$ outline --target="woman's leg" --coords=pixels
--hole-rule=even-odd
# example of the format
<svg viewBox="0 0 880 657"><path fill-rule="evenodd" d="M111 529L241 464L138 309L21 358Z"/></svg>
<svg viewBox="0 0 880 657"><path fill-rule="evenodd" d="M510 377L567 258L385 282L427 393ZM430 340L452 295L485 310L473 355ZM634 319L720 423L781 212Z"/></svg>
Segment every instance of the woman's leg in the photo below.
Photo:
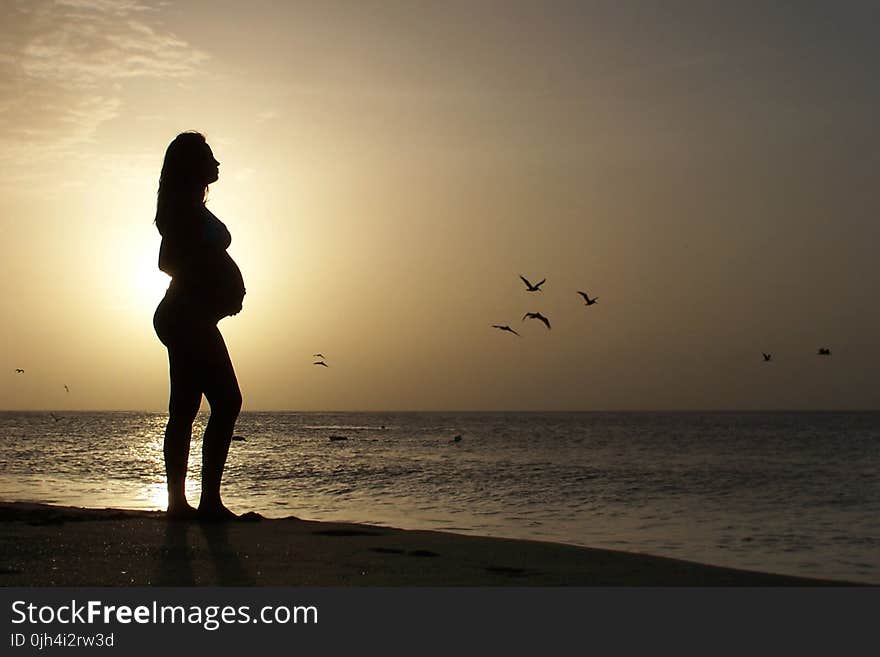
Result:
<svg viewBox="0 0 880 657"><path fill-rule="evenodd" d="M199 409L202 393L196 373L196 367L187 348L180 346L169 346L170 382L169 417L165 432L164 451L168 492L168 516L183 519L194 517L196 511L187 503L185 485L193 422Z"/></svg>
<svg viewBox="0 0 880 657"><path fill-rule="evenodd" d="M211 408L210 417L203 438L202 488L199 506L199 514L204 517L222 519L236 517L222 504L220 492L222 477L235 424L241 408L242 398L233 366L224 341L218 329L214 326L206 343L208 359L202 372L203 382L202 388Z"/></svg>

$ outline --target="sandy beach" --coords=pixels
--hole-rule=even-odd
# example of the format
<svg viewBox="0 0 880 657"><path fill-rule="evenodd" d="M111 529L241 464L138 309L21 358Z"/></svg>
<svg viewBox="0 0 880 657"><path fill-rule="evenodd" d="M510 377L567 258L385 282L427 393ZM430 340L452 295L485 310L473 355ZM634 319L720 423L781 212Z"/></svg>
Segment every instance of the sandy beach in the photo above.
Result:
<svg viewBox="0 0 880 657"><path fill-rule="evenodd" d="M428 531L414 531L367 525L308 521L295 518L216 524L168 522L161 512L77 508L13 502L0 504L0 585L5 586L782 586L837 584L841 583L725 568L653 556L543 542L468 536Z"/></svg>

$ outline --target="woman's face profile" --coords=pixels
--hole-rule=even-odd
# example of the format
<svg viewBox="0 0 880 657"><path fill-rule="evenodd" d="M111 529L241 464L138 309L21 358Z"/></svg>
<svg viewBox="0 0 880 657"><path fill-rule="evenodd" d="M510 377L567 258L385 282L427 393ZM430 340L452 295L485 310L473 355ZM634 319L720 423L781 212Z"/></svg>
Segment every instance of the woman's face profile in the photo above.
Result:
<svg viewBox="0 0 880 657"><path fill-rule="evenodd" d="M206 143L204 147L205 157L204 163L205 183L208 184L213 183L219 179L219 163L215 158L211 148Z"/></svg>

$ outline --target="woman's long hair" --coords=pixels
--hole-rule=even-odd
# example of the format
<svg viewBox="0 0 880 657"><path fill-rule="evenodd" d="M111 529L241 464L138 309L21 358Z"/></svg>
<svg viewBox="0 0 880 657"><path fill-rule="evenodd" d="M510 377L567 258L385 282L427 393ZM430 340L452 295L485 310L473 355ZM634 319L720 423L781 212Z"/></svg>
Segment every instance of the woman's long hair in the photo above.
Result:
<svg viewBox="0 0 880 657"><path fill-rule="evenodd" d="M157 206L155 222L160 233L164 235L166 231L174 222L187 215L197 206L204 203L208 188L204 181L204 168L206 139L202 134L194 131L189 131L180 134L170 143L166 151L161 172L157 197Z"/></svg>

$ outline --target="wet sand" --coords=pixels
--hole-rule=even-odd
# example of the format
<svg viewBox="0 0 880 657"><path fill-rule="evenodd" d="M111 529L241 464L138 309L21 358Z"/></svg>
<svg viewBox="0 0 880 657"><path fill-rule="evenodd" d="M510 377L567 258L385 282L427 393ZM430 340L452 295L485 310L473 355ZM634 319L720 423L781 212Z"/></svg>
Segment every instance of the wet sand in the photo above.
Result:
<svg viewBox="0 0 880 657"><path fill-rule="evenodd" d="M294 518L215 524L166 521L164 513L110 509L86 509L26 503L0 503L0 586L805 586L843 583L723 568L654 556L542 542L468 536L432 531L412 531L368 525L307 521Z"/></svg>

